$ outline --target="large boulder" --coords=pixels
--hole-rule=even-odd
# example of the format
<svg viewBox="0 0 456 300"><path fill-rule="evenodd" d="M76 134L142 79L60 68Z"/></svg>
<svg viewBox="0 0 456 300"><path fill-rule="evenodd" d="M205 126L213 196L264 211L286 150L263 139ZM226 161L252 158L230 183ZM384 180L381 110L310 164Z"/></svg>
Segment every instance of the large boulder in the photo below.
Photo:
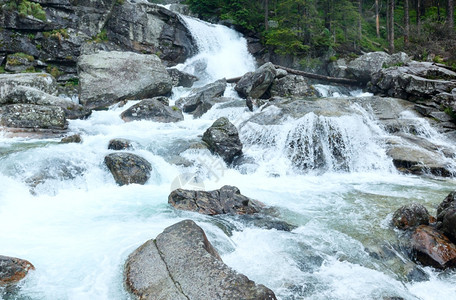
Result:
<svg viewBox="0 0 456 300"><path fill-rule="evenodd" d="M0 107L0 113L1 117L0 124L5 127L16 128L37 129L64 130L67 128L67 124L64 110L60 107L56 106L45 106L30 104L12 104L10 105L5 105Z"/></svg>
<svg viewBox="0 0 456 300"><path fill-rule="evenodd" d="M438 94L443 93L450 93L456 86L456 72L437 66L427 62L411 62L406 65L380 69L372 75L371 85L370 89L374 92L381 93L399 98L415 100L424 98L429 99Z"/></svg>
<svg viewBox="0 0 456 300"><path fill-rule="evenodd" d="M416 259L424 265L427 265L442 269L450 267L452 268L456 266L456 246L444 235L431 226L424 225L420 225L415 230L412 236L412 246L414 251L416 251Z"/></svg>
<svg viewBox="0 0 456 300"><path fill-rule="evenodd" d="M452 176L452 164L451 160L445 157L440 153L434 149L433 151L424 148L416 147L420 145L403 143L389 145L387 152L388 156L392 158L394 166L401 172L419 175L426 174L430 174L438 176L447 177Z"/></svg>
<svg viewBox="0 0 456 300"><path fill-rule="evenodd" d="M100 108L105 107L124 99L140 99L169 94L172 87L172 81L161 61L156 55L146 55L129 52L123 52L115 51L109 52L101 51L97 53L89 55L80 55L78 62L78 66L80 93L80 100L82 104L90 108Z"/></svg>
<svg viewBox="0 0 456 300"><path fill-rule="evenodd" d="M137 155L130 153L111 153L105 157L104 161L108 168L112 174L115 180L118 185L126 185L135 183L138 184L145 184L149 178L152 168L151 164L145 159Z"/></svg>
<svg viewBox="0 0 456 300"><path fill-rule="evenodd" d="M440 203L437 209L437 216L438 226L441 231L451 239L456 242L456 192L453 191L444 199L442 203Z"/></svg>
<svg viewBox="0 0 456 300"><path fill-rule="evenodd" d="M70 119L84 118L89 116L91 114L91 110L73 102L59 97L54 96L32 87L23 86L19 86L9 92L3 97L0 96L0 103L11 104L32 104L44 106L58 106L64 109L67 118Z"/></svg>
<svg viewBox="0 0 456 300"><path fill-rule="evenodd" d="M128 122L138 120L150 120L158 122L166 123L182 121L184 118L181 110L175 106L171 107L156 99L145 99L126 110L127 111L122 112L121 117L124 121Z"/></svg>
<svg viewBox="0 0 456 300"><path fill-rule="evenodd" d="M429 213L426 208L422 205L417 203L411 203L413 204L404 205L394 212L392 220L394 225L395 226L400 229L407 229L421 225L428 225L430 217Z"/></svg>
<svg viewBox="0 0 456 300"><path fill-rule="evenodd" d="M168 198L168 202L177 209L193 211L203 214L211 215L226 214L253 214L259 212L263 205L257 201L251 199L241 194L238 188L233 186L224 186L219 189L212 191L198 191L179 189L173 191Z"/></svg>
<svg viewBox="0 0 456 300"><path fill-rule="evenodd" d="M288 75L279 79L275 79L271 87L271 97L277 96L282 97L305 97L314 96L316 91L308 82L305 77L298 75Z"/></svg>
<svg viewBox="0 0 456 300"><path fill-rule="evenodd" d="M154 240L150 240L138 248L128 257L124 271L126 288L138 299L150 300L155 299L169 300L182 299L212 299L216 300L229 299L276 299L274 293L269 289L250 280L245 276L236 272L224 264L216 250L209 241L203 230L191 220L184 220L167 228Z"/></svg>
<svg viewBox="0 0 456 300"><path fill-rule="evenodd" d="M107 35L109 40L121 45L128 50L144 53L158 53L161 59L165 61L167 65L175 65L183 62L189 57L195 54L196 47L191 34L177 14L161 6L143 1L135 3L126 0L122 5L116 5L113 10L112 15L109 19L106 24Z"/></svg>
<svg viewBox="0 0 456 300"><path fill-rule="evenodd" d="M193 89L192 90L189 96L179 99L176 103L177 106L181 107L184 112L189 113L193 113L197 110L201 111L202 109L205 112L212 107L215 102L217 98L221 97L226 89L227 83L225 79L222 79L206 85L205 86Z"/></svg>
<svg viewBox="0 0 456 300"><path fill-rule="evenodd" d="M21 280L27 275L30 270L34 270L35 268L30 262L26 260L13 257L4 256L0 255L0 287L15 284Z"/></svg>
<svg viewBox="0 0 456 300"><path fill-rule="evenodd" d="M242 144L239 138L238 132L235 126L225 117L221 117L214 122L203 134L203 140L208 146L209 150L213 153L220 155L227 164L232 163L234 159L242 154Z"/></svg>
<svg viewBox="0 0 456 300"><path fill-rule="evenodd" d="M390 55L384 52L373 52L367 53L353 60L348 64L347 68L347 72L360 81L366 83L370 81L373 74L384 68L396 65L402 65L409 62L410 58L404 53L397 53L393 55Z"/></svg>
<svg viewBox="0 0 456 300"><path fill-rule="evenodd" d="M4 97L17 88L17 87L22 86L34 88L48 94L55 94L57 91L57 83L54 77L49 74L45 73L22 73L18 74L0 74L0 104L5 103Z"/></svg>
<svg viewBox="0 0 456 300"><path fill-rule="evenodd" d="M259 68L253 72L250 72L243 75L236 85L235 89L241 97L246 98L261 98L267 92L274 80L276 76L276 69L272 63L266 63Z"/></svg>

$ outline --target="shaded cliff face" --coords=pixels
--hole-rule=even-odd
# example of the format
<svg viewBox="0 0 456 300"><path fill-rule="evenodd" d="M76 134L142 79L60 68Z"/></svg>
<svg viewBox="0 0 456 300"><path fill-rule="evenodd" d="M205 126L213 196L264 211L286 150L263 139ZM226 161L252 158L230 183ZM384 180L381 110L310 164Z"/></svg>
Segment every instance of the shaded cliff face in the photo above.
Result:
<svg viewBox="0 0 456 300"><path fill-rule="evenodd" d="M14 1L2 1L0 15L0 26L5 29L0 32L0 60L6 71L13 72L46 70L51 73L60 81L65 81L77 78L76 65L77 59L81 53L92 53L97 50L121 50L156 54L169 66L180 63L193 54L194 44L191 35L181 21L177 14L157 5L146 3L134 3L111 0L85 0L81 1L71 0L64 1L48 0L42 0L33 2L23 1L30 6L30 10L21 10ZM24 53L30 56L23 61L11 55L16 53Z"/></svg>

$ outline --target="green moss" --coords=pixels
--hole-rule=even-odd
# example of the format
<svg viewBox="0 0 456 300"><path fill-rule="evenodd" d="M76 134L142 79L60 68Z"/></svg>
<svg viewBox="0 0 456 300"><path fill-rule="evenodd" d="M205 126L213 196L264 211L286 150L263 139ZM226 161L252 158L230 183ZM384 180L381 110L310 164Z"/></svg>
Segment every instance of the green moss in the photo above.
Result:
<svg viewBox="0 0 456 300"><path fill-rule="evenodd" d="M65 84L66 87L74 87L79 85L79 80L76 78L68 80Z"/></svg>
<svg viewBox="0 0 456 300"><path fill-rule="evenodd" d="M58 29L56 30L55 30L43 32L44 37L46 38L50 38L55 39L60 41L63 39L68 39L69 37L69 35L66 29Z"/></svg>
<svg viewBox="0 0 456 300"><path fill-rule="evenodd" d="M451 107L446 107L445 109L444 107L444 112L448 115L454 120L456 120L456 114Z"/></svg>
<svg viewBox="0 0 456 300"><path fill-rule="evenodd" d="M28 60L29 62L33 62L35 60L33 56L31 55L30 55L20 52L16 53L15 53L10 56L21 58L24 58Z"/></svg>
<svg viewBox="0 0 456 300"><path fill-rule="evenodd" d="M14 0L6 3L5 8L8 10L13 11L17 11L20 16L22 17L31 16L42 21L46 21L47 20L45 11L43 10L42 6L38 3L31 2L27 0Z"/></svg>
<svg viewBox="0 0 456 300"><path fill-rule="evenodd" d="M438 63L444 63L443 58L441 56L437 55L436 55L433 60L433 62Z"/></svg>
<svg viewBox="0 0 456 300"><path fill-rule="evenodd" d="M116 5L123 5L125 1L126 0L116 0Z"/></svg>
<svg viewBox="0 0 456 300"><path fill-rule="evenodd" d="M103 42L108 41L108 38L107 33L105 29L102 29L97 35L93 37L91 41L96 43L100 43Z"/></svg>
<svg viewBox="0 0 456 300"><path fill-rule="evenodd" d="M333 62L337 61L337 57L335 56L331 56L330 58L329 56L329 61L332 62Z"/></svg>
<svg viewBox="0 0 456 300"><path fill-rule="evenodd" d="M180 110L177 106L173 106L171 107L173 111L180 111Z"/></svg>
<svg viewBox="0 0 456 300"><path fill-rule="evenodd" d="M26 70L25 70L20 73L35 73L37 72L33 66L28 67Z"/></svg>
<svg viewBox="0 0 456 300"><path fill-rule="evenodd" d="M6 73L4 66L0 66L0 74Z"/></svg>
<svg viewBox="0 0 456 300"><path fill-rule="evenodd" d="M48 65L46 69L48 73L54 77L55 78L56 78L63 74L56 66Z"/></svg>

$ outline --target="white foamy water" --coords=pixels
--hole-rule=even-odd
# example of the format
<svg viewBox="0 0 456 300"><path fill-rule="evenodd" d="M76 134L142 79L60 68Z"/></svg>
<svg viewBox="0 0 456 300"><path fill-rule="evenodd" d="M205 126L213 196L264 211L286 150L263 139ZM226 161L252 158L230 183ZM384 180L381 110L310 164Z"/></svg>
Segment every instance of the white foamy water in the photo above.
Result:
<svg viewBox="0 0 456 300"><path fill-rule="evenodd" d="M401 175L394 171L381 143L385 133L376 123L373 116L361 109L351 115L325 117L313 113L276 125L261 125L251 122L245 123L253 114L243 106L222 108L218 104L199 120L187 115L183 122L168 124L145 121L125 123L118 116L135 101L124 107L113 106L110 110L94 112L90 119L70 121L69 132L82 134L82 144L59 144L57 139L38 140L0 137L0 254L28 259L37 267L22 283L21 289L15 295L1 294L6 299L130 299L123 286L123 265L128 255L147 240L154 238L166 227L186 218L194 219L204 230L227 264L252 279L271 288L280 299L383 299L387 297L402 297L406 299L452 299L456 291L456 273L452 271L439 272L426 267L423 271L430 279L419 283L405 278L404 267L410 261L399 249L397 235L389 225L392 213L399 206L416 201L422 203L434 214L436 205L455 187L454 179L435 179ZM222 217L237 228L230 236L220 229L215 218L172 209L166 202L170 191L186 173L196 182L179 181L183 185L212 190L227 184L237 186L243 194L275 207L278 218L296 226L292 232L262 229L229 216ZM193 20L195 27L189 26L195 35L216 36L232 50L222 53L201 41L200 59L206 58L208 69L195 70L196 74L206 76L203 83L223 77L237 76L252 69L244 40L236 33L224 27L210 25ZM130 151L147 159L153 166L152 176L145 185L117 186L103 162L104 157L113 151L106 149L111 138L127 138L133 141L134 149ZM200 141L202 133L220 116L226 116L239 127L247 162L237 168L228 168L222 160L201 149L187 147ZM371 253L382 247L397 249L402 258L380 259ZM422 136L441 140L440 136L427 127L428 123L421 123L423 130ZM189 168L173 163L180 156L194 163ZM180 67L186 70L194 68L195 57Z"/></svg>

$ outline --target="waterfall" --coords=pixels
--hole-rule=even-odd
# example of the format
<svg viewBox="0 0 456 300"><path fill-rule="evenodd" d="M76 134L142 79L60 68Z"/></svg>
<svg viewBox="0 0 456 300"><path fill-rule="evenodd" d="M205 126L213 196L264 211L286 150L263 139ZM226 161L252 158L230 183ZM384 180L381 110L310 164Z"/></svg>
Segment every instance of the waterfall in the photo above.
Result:
<svg viewBox="0 0 456 300"><path fill-rule="evenodd" d="M187 72L199 76L201 80L205 83L211 82L223 78L231 78L241 76L247 72L254 70L256 65L255 61L251 54L248 52L246 39L239 33L225 26L212 24L187 16L181 15L182 19L191 33L198 47L198 54L188 60L177 68Z"/></svg>

